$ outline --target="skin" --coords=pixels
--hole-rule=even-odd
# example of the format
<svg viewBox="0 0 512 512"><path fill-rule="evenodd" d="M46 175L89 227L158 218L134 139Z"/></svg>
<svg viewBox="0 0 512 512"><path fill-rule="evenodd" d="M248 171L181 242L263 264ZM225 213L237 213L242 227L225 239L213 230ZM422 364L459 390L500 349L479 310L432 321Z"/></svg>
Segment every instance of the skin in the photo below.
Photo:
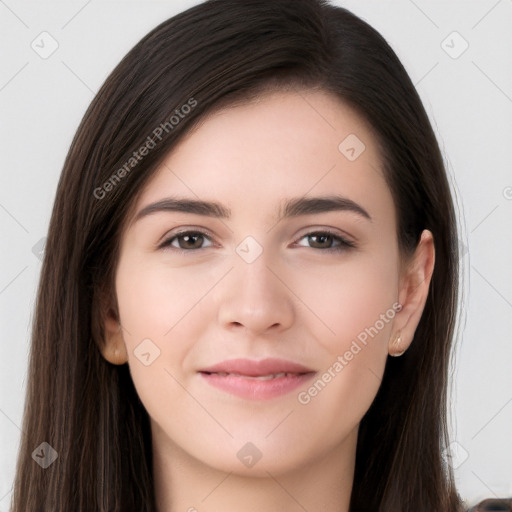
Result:
<svg viewBox="0 0 512 512"><path fill-rule="evenodd" d="M132 216L123 232L116 278L117 312L110 306L105 323L104 358L115 364L128 363L135 387L151 419L156 497L159 512L200 511L348 511L354 468L358 426L377 393L389 353L398 353L408 348L424 307L434 263L434 246L431 232L424 231L414 256L404 263L398 250L396 213L392 197L383 176L381 159L372 131L360 116L334 96L321 91L265 93L258 101L214 112L176 146L139 196L134 212L172 195L220 202L232 211L229 220L181 212L155 212L134 222ZM300 363L323 374L350 348L352 341L398 302L403 306L307 405L298 401L298 393L309 390L311 382L285 395L266 400L245 400L208 385L197 370L230 358L262 359L273 356ZM335 193L351 199L367 211L372 220L350 211L331 211L280 219L277 209L286 198L327 196ZM350 134L356 134L367 148L352 162L337 147ZM356 245L334 253L325 250L339 241L305 236L328 228ZM263 250L253 262L247 263L235 250L249 234ZM146 367L133 351L147 338L161 351L158 357ZM236 455L249 440L261 452L261 460L247 468ZM206 237L188 241L175 237L178 230L200 230ZM166 248L158 247L165 239L173 242Z"/></svg>

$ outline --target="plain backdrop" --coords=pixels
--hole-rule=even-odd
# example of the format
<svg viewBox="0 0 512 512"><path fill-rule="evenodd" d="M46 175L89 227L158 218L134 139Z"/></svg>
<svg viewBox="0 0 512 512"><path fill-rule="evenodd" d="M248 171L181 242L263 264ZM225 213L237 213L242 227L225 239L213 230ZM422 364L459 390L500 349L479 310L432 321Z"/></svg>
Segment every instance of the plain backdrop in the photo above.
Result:
<svg viewBox="0 0 512 512"><path fill-rule="evenodd" d="M417 87L434 126L446 160L459 215L463 290L451 393L451 455L459 490L468 505L487 497L512 496L512 213L512 0L451 1L405 0L349 0L332 2L350 9L380 31L398 54ZM84 112L103 81L128 50L161 21L199 2L195 1L134 1L28 2L20 0L0 0L0 136L1 150L0 223L2 236L0 274L1 341L0 348L0 512L8 510L21 429L31 325L36 289L41 267L41 256L57 184L67 150ZM58 45L52 55L40 55L51 50Z"/></svg>

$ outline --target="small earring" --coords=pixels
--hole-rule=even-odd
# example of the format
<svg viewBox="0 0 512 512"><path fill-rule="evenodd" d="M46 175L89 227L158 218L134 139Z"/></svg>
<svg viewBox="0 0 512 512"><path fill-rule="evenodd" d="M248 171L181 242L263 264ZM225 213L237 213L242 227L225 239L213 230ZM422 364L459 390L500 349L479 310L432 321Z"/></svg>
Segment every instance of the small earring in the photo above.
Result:
<svg viewBox="0 0 512 512"><path fill-rule="evenodd" d="M392 344L392 346L397 348L400 347L400 346L402 342L401 335L401 331L399 331L399 333L397 337L395 339ZM402 351L394 353L390 352L390 354L389 355L393 357L399 357L405 353L405 350L402 350Z"/></svg>
<svg viewBox="0 0 512 512"><path fill-rule="evenodd" d="M121 352L119 348L116 347L111 357L111 363L115 365L121 365L126 364L127 360Z"/></svg>

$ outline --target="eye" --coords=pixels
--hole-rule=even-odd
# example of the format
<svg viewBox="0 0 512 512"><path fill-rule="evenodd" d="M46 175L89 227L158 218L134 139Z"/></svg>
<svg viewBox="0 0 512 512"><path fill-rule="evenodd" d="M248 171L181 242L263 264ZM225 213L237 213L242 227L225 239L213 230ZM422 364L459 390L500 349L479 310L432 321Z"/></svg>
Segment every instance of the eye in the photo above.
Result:
<svg viewBox="0 0 512 512"><path fill-rule="evenodd" d="M209 240L209 236L204 233L199 231L185 231L176 234L162 243L160 248L170 247L179 251L186 251L203 248L201 246L204 240Z"/></svg>
<svg viewBox="0 0 512 512"><path fill-rule="evenodd" d="M298 240L309 239L310 243L309 248L318 249L329 252L338 252L356 247L354 243L328 230L309 232ZM178 233L169 238L162 243L159 248L168 248L182 252L187 252L202 249L213 245L210 241L210 245L203 246L205 240L211 240L209 236L205 232L188 230Z"/></svg>
<svg viewBox="0 0 512 512"><path fill-rule="evenodd" d="M306 238L310 239L310 243L313 243L309 247L331 252L337 252L353 248L355 248L355 244L352 242L328 230L317 231L306 234L300 240Z"/></svg>

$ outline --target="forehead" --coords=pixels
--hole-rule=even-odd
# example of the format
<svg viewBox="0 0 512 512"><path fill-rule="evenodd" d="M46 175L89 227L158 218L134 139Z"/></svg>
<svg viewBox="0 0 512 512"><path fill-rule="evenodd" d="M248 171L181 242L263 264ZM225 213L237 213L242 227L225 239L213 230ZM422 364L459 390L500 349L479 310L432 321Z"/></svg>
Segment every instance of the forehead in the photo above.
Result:
<svg viewBox="0 0 512 512"><path fill-rule="evenodd" d="M377 143L370 126L352 109L332 94L321 91L273 91L245 104L223 108L209 114L174 147L140 195L135 212L150 203L171 195L224 202L232 211L276 220L284 198L309 195L339 194L367 204L369 210L389 207L392 200L383 175L381 159Z"/></svg>

